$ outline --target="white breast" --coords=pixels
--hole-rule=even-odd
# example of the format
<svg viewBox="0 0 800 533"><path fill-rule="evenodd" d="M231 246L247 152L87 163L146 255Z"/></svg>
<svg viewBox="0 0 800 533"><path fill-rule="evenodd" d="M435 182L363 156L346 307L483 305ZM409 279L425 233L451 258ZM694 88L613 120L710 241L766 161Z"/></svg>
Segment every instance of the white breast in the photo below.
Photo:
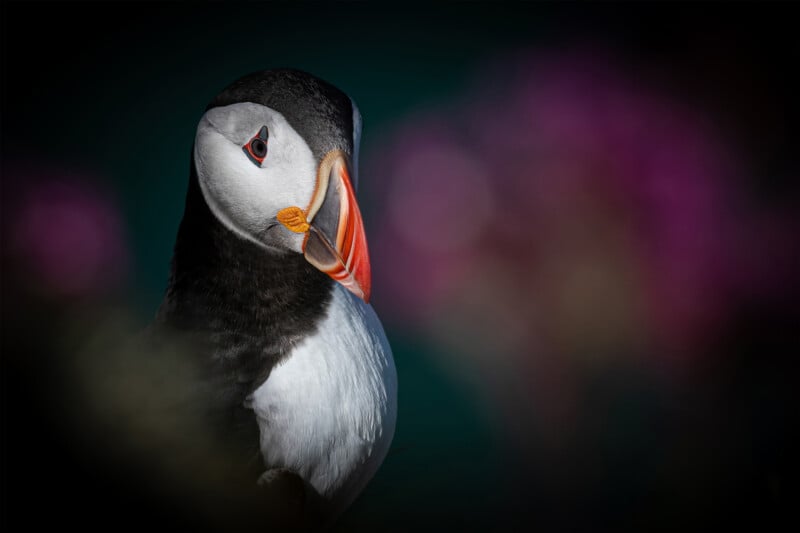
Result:
<svg viewBox="0 0 800 533"><path fill-rule="evenodd" d="M254 392L252 400L261 431L261 449L267 468L288 468L296 472L308 482L324 497L337 502L337 507L343 508L353 500L371 478L385 457L394 433L396 414L396 372L390 348L382 327L372 308L336 284L326 316L315 333L300 343L283 363L273 369L267 381Z"/></svg>

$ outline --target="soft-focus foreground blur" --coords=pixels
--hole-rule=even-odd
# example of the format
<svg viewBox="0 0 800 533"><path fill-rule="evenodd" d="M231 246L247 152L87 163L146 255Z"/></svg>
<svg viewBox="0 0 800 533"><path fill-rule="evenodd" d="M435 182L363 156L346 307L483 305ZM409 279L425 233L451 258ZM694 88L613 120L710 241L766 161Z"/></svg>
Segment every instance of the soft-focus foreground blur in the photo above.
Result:
<svg viewBox="0 0 800 533"><path fill-rule="evenodd" d="M289 66L310 71L349 92L364 115L359 195L372 257L373 301L394 349L400 385L398 428L388 459L366 491L336 526L343 531L480 530L782 531L797 528L797 482L789 472L797 447L797 296L798 251L797 68L800 52L786 4L593 4L451 4L395 8L358 4L169 4L27 6L21 3L3 7L2 216L3 516L13 530L180 530L211 500L203 487L228 483L225 457L202 428L172 413L150 412L142 397L179 404L194 401L182 360L185 349L143 356L125 343L149 322L160 302L185 194L194 129L207 101L228 82L256 69ZM190 448L200 469L166 470L152 463Z"/></svg>

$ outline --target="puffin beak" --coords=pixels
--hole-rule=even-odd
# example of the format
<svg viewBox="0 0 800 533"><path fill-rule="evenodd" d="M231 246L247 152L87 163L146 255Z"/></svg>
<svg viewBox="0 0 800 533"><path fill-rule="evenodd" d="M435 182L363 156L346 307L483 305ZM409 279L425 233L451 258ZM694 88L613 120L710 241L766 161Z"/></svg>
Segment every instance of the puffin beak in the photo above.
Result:
<svg viewBox="0 0 800 533"><path fill-rule="evenodd" d="M309 207L304 214L299 208L287 208L278 213L278 221L291 230L306 233L302 249L308 262L341 284L365 302L369 301L371 286L371 273L366 238L362 219L350 178L350 168L347 156L338 149L327 154L319 166L316 188Z"/></svg>

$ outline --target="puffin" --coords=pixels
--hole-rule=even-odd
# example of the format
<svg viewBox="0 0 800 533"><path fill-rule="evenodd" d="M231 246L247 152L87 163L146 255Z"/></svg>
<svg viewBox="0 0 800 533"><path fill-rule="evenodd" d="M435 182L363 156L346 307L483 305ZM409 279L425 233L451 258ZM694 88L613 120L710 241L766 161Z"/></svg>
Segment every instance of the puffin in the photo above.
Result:
<svg viewBox="0 0 800 533"><path fill-rule="evenodd" d="M382 464L394 435L397 409L397 377L391 349L379 319L371 305L371 271L363 219L356 199L361 116L353 100L333 85L309 73L293 69L273 69L249 74L226 86L208 105L198 123L191 154L190 173L183 216L177 232L166 291L152 326L155 331L179 333L192 339L207 416L204 420L237 446L226 447L252 468L253 487L269 486L289 477L302 483L303 502L312 502L322 524L330 524L354 501Z"/></svg>

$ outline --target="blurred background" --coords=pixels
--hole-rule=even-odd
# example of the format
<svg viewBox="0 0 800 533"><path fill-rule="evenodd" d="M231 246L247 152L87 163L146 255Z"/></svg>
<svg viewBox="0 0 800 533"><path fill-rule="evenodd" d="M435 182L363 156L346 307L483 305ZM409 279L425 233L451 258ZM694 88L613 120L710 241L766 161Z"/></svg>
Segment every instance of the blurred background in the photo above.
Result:
<svg viewBox="0 0 800 533"><path fill-rule="evenodd" d="M76 401L89 381L73 354L109 329L137 330L151 321L166 286L171 249L182 214L194 130L207 102L229 82L257 69L288 66L309 71L351 94L363 116L359 195L373 262L373 301L393 347L400 383L398 426L390 454L369 487L338 523L336 531L477 530L788 531L798 529L796 460L798 320L798 70L800 51L789 3L403 3L5 3L2 7L2 228L3 519L10 530L155 530L181 523L171 503L126 480L115 462L98 460L103 434L84 430L103 411L100 396Z"/></svg>

